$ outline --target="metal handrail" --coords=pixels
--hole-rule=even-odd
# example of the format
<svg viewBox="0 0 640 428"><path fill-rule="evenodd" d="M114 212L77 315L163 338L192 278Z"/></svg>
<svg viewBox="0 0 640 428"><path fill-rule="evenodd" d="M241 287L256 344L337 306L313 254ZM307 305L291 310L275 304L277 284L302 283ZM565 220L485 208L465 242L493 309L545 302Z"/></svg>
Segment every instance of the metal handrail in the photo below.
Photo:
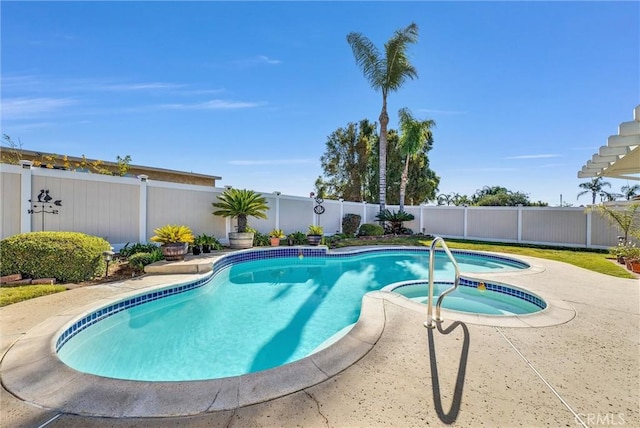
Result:
<svg viewBox="0 0 640 428"><path fill-rule="evenodd" d="M429 262L429 283L427 308L427 320L424 324L425 327L430 328L434 328L436 327L433 316L433 300L434 278L435 248L438 242L440 242L443 249L453 264L455 272L454 285L439 295L436 305L436 312L435 321L440 322L444 321L441 315L441 307L444 297L453 291L458 287L460 279L460 271L457 262L442 237L435 237L430 247Z"/></svg>

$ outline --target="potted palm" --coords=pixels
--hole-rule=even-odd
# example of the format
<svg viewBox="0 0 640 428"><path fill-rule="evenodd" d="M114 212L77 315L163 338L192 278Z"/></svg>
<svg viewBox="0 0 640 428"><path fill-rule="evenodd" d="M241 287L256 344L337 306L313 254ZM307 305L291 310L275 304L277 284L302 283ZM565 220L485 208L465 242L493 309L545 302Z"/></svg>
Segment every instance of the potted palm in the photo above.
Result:
<svg viewBox="0 0 640 428"><path fill-rule="evenodd" d="M151 241L161 243L161 250L164 257L167 261L183 260L188 251L188 245L194 242L194 237L189 227L182 225L169 225L171 224L154 229L155 236L151 237Z"/></svg>
<svg viewBox="0 0 640 428"><path fill-rule="evenodd" d="M308 229L307 238L309 245L316 246L320 244L323 234L323 228L320 226L311 225Z"/></svg>
<svg viewBox="0 0 640 428"><path fill-rule="evenodd" d="M229 241L230 247L235 249L250 248L253 246L254 233L247 232L247 217L252 217L266 219L266 213L269 209L265 198L252 190L229 188L224 191L218 198L218 202L212 203L212 207L217 208L213 213L215 215L232 218L237 218L237 232L229 232Z"/></svg>
<svg viewBox="0 0 640 428"><path fill-rule="evenodd" d="M286 235L284 234L283 230L279 229L274 229L269 233L270 241L271 246L279 246L280 244L280 240L284 238L285 238Z"/></svg>

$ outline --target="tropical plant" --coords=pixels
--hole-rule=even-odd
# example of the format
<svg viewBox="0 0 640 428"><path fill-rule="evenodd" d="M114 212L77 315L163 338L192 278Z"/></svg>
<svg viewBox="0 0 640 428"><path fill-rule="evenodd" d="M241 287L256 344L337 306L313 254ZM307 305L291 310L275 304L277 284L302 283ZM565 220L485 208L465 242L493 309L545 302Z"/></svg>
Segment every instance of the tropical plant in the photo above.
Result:
<svg viewBox="0 0 640 428"><path fill-rule="evenodd" d="M405 28L396 30L394 34L384 45L384 54L381 53L371 40L359 33L348 33L347 41L351 47L357 64L372 87L376 91L380 91L382 95L382 109L379 117L380 129L379 156L379 195L380 211L384 210L386 205L386 163L387 141L387 128L389 121L387 110L387 97L389 93L399 90L408 79L414 79L418 77L417 71L410 61L407 54L408 45L416 43L418 38L418 27L414 22Z"/></svg>
<svg viewBox="0 0 640 428"><path fill-rule="evenodd" d="M594 210L599 213L602 217L606 218L610 223L618 227L623 233L623 243L627 243L629 234L640 239L640 225L638 224L640 219L640 203L633 203L620 207L610 206L602 204L589 208L590 212Z"/></svg>
<svg viewBox="0 0 640 428"><path fill-rule="evenodd" d="M635 197L639 195L640 195L640 184L637 184L633 185L626 185L621 187L622 196L627 200L631 200Z"/></svg>
<svg viewBox="0 0 640 428"><path fill-rule="evenodd" d="M401 178L400 192L399 211L403 212L404 208L405 192L408 179L409 161L420 153L426 146L428 151L432 147L433 139L431 128L435 126L435 121L429 119L421 120L416 119L408 108L401 108L399 114L401 134L400 141L400 150L405 159L404 167Z"/></svg>
<svg viewBox="0 0 640 428"><path fill-rule="evenodd" d="M155 236L150 238L151 241L163 244L184 243L193 243L195 238L190 228L184 225L173 225L170 224L154 229Z"/></svg>
<svg viewBox="0 0 640 428"><path fill-rule="evenodd" d="M257 247L268 246L270 245L270 238L268 234L263 234L256 230L248 226L247 225L246 232L251 233L253 233L253 240L252 242L253 246Z"/></svg>
<svg viewBox="0 0 640 428"><path fill-rule="evenodd" d="M286 236L283 230L279 229L274 229L270 232L269 233L269 237L271 238L275 238L282 239L286 237Z"/></svg>
<svg viewBox="0 0 640 428"><path fill-rule="evenodd" d="M583 195L591 193L592 197L592 205L595 205L596 201L596 196L601 195L599 196L604 197L606 193L603 189L605 187L611 187L611 184L609 182L603 181L603 177L595 177L589 182L580 183L579 187L584 190L578 193L577 198L578 199Z"/></svg>
<svg viewBox="0 0 640 428"><path fill-rule="evenodd" d="M132 244L128 242L123 248L119 250L119 256L127 258L134 254L139 253L151 253L157 250L158 246L153 243L136 243Z"/></svg>
<svg viewBox="0 0 640 428"><path fill-rule="evenodd" d="M307 241L306 233L305 235L302 231L298 231L291 233L286 237L291 240L294 245L304 245Z"/></svg>
<svg viewBox="0 0 640 428"><path fill-rule="evenodd" d="M416 217L412 214L401 211L397 212L386 209L381 211L376 215L376 219L384 224L389 223L389 227L385 227L385 231L395 234L411 234L410 230L403 227L403 222L412 220Z"/></svg>
<svg viewBox="0 0 640 428"><path fill-rule="evenodd" d="M454 194L451 193L447 194L441 194L437 196L437 204L440 205L445 205L445 203L448 207L454 200Z"/></svg>
<svg viewBox="0 0 640 428"><path fill-rule="evenodd" d="M323 231L323 227L315 225L310 225L308 229L308 231L307 235L318 235L322 236L324 232Z"/></svg>
<svg viewBox="0 0 640 428"><path fill-rule="evenodd" d="M218 198L219 202L212 203L213 208L219 208L212 214L224 217L237 218L237 232L244 233L247 228L247 217L253 217L263 219L267 218L266 213L269 209L265 198L252 190L229 188L224 191Z"/></svg>

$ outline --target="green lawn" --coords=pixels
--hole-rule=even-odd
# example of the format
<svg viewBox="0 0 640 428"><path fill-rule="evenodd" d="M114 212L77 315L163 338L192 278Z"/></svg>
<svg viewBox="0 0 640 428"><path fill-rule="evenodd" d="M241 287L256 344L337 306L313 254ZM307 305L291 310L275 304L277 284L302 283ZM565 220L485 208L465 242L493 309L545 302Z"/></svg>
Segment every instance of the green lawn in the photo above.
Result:
<svg viewBox="0 0 640 428"><path fill-rule="evenodd" d="M613 263L609 260L610 255L607 251L543 247L515 244L511 244L444 239L450 249L460 249L482 251L488 251L535 257L563 262L600 273L621 278L637 278L629 272L621 265ZM390 244L424 246L430 246L432 241L423 237L398 237L375 240L345 239L338 242L337 247L364 245L383 245Z"/></svg>
<svg viewBox="0 0 640 428"><path fill-rule="evenodd" d="M63 286L59 285L24 285L26 286L8 287L0 287L0 306L4 306L37 297L64 291L67 289Z"/></svg>

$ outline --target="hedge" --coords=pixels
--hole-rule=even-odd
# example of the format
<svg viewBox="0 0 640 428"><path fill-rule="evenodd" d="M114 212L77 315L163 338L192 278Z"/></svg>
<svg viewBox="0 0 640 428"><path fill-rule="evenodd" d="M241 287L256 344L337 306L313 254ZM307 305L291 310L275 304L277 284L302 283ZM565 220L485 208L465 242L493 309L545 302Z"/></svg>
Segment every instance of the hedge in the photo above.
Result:
<svg viewBox="0 0 640 428"><path fill-rule="evenodd" d="M75 232L53 232L45 231L20 234L3 239L0 243L0 253L2 257L1 272L2 276L19 273L26 278L55 278L59 283L79 282L88 280L105 273L106 265L102 253L111 249L109 242L102 238Z"/></svg>
<svg viewBox="0 0 640 428"><path fill-rule="evenodd" d="M361 224L359 231L359 236L380 236L384 235L384 228L377 224L373 224L367 223L362 225Z"/></svg>

